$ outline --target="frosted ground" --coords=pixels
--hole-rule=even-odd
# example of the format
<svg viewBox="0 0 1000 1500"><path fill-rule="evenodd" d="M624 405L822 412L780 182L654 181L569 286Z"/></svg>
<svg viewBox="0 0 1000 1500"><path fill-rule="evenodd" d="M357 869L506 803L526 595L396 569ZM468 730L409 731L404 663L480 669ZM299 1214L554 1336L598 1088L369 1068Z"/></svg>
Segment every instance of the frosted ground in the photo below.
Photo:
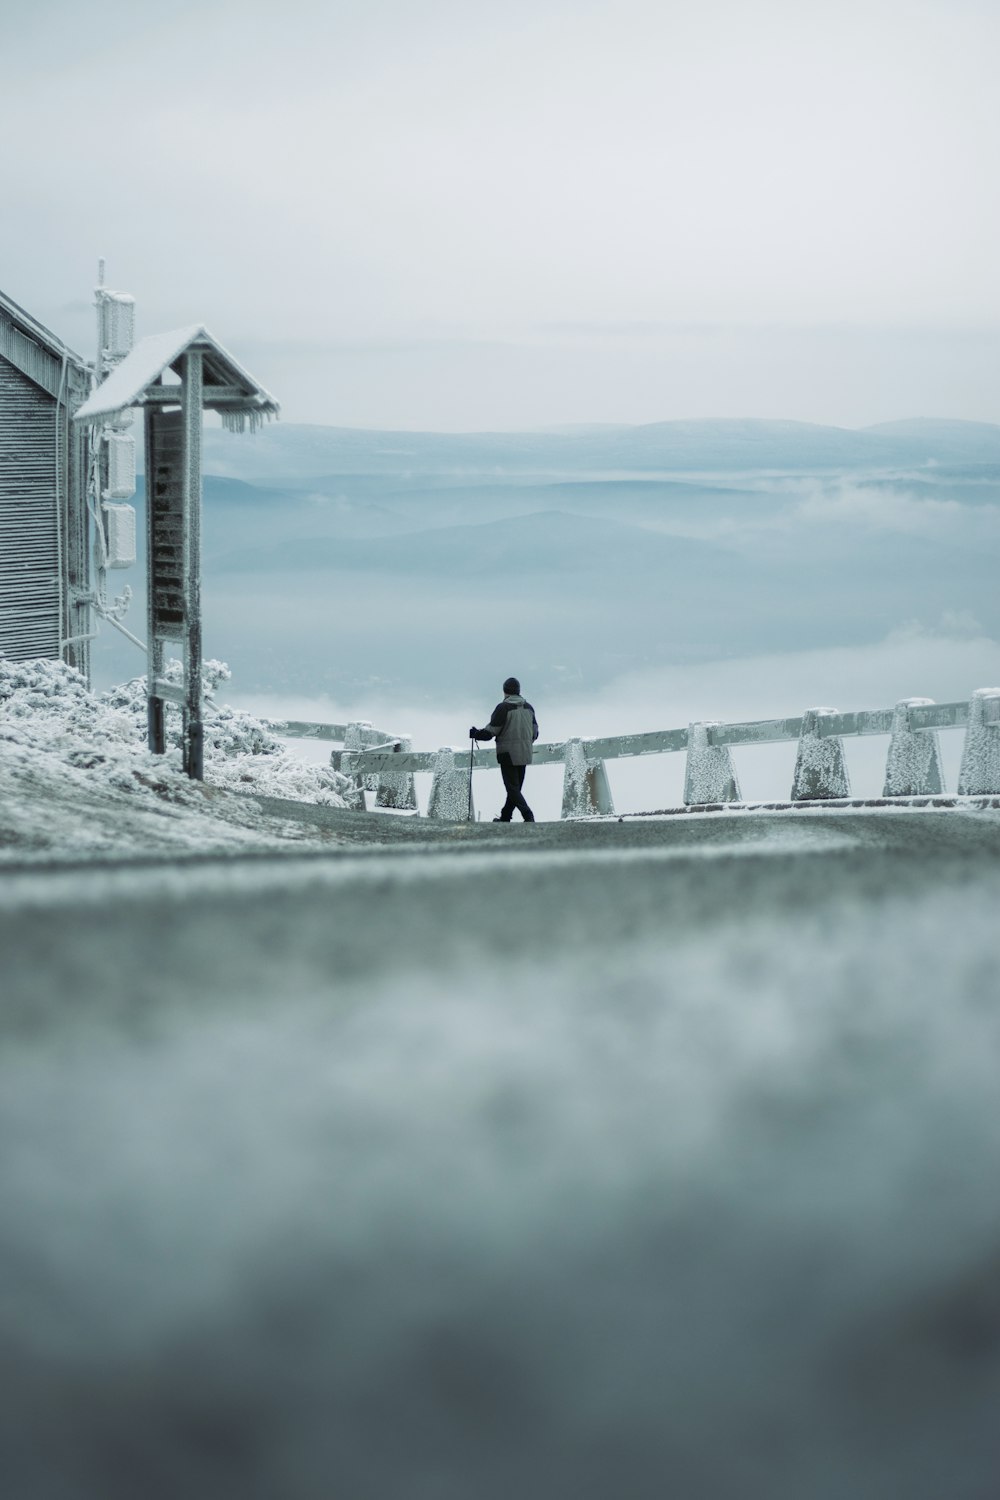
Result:
<svg viewBox="0 0 1000 1500"><path fill-rule="evenodd" d="M208 709L205 742L206 784L194 786L180 770L179 714L168 710L168 754L154 758L146 748L146 679L134 679L102 694L89 692L82 677L62 663L44 660L18 664L0 658L0 862L30 858L54 850L61 855L118 854L133 850L183 853L184 849L272 847L284 837L302 837L301 830L264 816L259 806L226 793L252 793L342 807L345 780L326 765L314 766L291 754L262 720L222 703ZM224 663L209 662L204 675L207 691L216 692L230 675ZM179 679L179 663L170 663L168 677Z"/></svg>
<svg viewBox="0 0 1000 1500"><path fill-rule="evenodd" d="M55 668L23 679L0 703L0 940L4 977L0 1061L0 1437L9 1494L48 1500L318 1500L725 1497L777 1500L993 1500L1000 1471L1000 1112L996 1090L1000 817L988 811L728 815L571 826L440 828L343 812L328 781L307 818L261 794L280 789L282 756L251 751L266 727L233 714L203 792L144 753L133 692L100 702ZM247 797L230 788L255 763L272 769ZM403 830L393 845L356 842L363 828Z"/></svg>

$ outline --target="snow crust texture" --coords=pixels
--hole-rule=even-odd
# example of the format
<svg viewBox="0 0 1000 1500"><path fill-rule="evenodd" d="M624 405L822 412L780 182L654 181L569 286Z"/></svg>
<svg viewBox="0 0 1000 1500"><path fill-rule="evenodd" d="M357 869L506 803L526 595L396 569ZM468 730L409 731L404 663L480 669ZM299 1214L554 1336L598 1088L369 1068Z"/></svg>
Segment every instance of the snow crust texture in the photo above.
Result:
<svg viewBox="0 0 1000 1500"><path fill-rule="evenodd" d="M899 701L894 711L890 743L887 757L884 796L938 795L944 791L944 779L941 761L939 737L936 731L910 729L908 712L909 708L932 704L932 700L925 698L910 698Z"/></svg>
<svg viewBox="0 0 1000 1500"><path fill-rule="evenodd" d="M168 753L152 756L146 745L146 678L134 679L100 695L92 693L81 675L61 662L44 659L14 663L0 656L0 860L49 849L75 853L169 846L214 847L260 840L264 826L258 809L219 793L237 791L343 807L347 780L335 771L294 760L267 724L246 713L222 706L207 709L205 741L205 783L192 782L181 770L180 711L167 708ZM211 695L231 675L224 663L206 663L205 688ZM166 672L169 681L181 682L181 665L171 661Z"/></svg>
<svg viewBox="0 0 1000 1500"><path fill-rule="evenodd" d="M582 739L574 738L567 742L565 750L562 808L563 818L614 814L614 804L605 765L602 760L587 758Z"/></svg>
<svg viewBox="0 0 1000 1500"><path fill-rule="evenodd" d="M453 821L475 820L474 802L470 793L468 768L455 764L459 753L452 747L441 747L435 757L432 783L427 812L429 818Z"/></svg>
<svg viewBox="0 0 1000 1500"><path fill-rule="evenodd" d="M1000 786L1000 688L986 688L975 691L970 702L970 716L959 777L959 794L971 794L997 790Z"/></svg>
<svg viewBox="0 0 1000 1500"><path fill-rule="evenodd" d="M713 746L708 743L709 723L694 723L689 726L688 750L685 770L684 801L687 805L726 802L739 802L741 793L728 746Z"/></svg>
<svg viewBox="0 0 1000 1500"><path fill-rule="evenodd" d="M792 801L850 797L850 787L842 743L839 738L821 736L818 732L818 721L820 717L834 714L836 710L829 708L815 708L807 711L803 717L802 732L799 740L793 777Z"/></svg>
<svg viewBox="0 0 1000 1500"><path fill-rule="evenodd" d="M376 807L410 811L416 811L418 806L415 787L415 779L412 773L384 771L376 780ZM401 754L412 750L412 739L408 736L401 736L398 740Z"/></svg>

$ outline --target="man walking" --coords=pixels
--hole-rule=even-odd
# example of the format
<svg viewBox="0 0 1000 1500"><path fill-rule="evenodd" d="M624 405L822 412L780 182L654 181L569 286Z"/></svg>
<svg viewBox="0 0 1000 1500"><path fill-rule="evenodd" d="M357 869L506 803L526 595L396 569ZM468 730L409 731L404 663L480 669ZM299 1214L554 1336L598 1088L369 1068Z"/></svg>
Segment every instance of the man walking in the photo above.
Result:
<svg viewBox="0 0 1000 1500"><path fill-rule="evenodd" d="M510 676L503 684L504 699L494 708L489 725L482 729L470 728L470 737L480 741L495 738L497 757L507 795L505 804L499 816L492 821L510 822L516 808L525 821L534 821L534 815L521 793L527 765L532 762L532 746L540 733L533 707L521 696L519 679Z"/></svg>

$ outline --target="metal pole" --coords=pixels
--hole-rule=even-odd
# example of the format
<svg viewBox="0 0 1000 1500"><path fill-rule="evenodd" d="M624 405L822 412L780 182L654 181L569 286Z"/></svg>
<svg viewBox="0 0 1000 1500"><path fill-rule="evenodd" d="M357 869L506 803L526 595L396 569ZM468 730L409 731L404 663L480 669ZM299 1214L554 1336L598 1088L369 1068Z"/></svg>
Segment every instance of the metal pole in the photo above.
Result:
<svg viewBox="0 0 1000 1500"><path fill-rule="evenodd" d="M473 821L473 806L472 785L473 767L475 748L475 738L470 736L470 754L469 773L468 796L468 808L467 821Z"/></svg>

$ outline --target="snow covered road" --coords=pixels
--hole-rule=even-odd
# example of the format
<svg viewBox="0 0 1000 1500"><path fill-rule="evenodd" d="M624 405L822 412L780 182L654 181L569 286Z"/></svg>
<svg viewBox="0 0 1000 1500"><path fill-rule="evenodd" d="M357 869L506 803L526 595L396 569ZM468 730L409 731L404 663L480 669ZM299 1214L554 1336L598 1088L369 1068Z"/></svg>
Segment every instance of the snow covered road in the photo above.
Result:
<svg viewBox="0 0 1000 1500"><path fill-rule="evenodd" d="M0 879L4 987L0 1093L1 1431L13 1495L58 1500L272 1500L508 1500L508 1496L829 1500L988 1500L1000 1474L1000 1107L997 1102L1000 819L994 812L779 813L502 829L379 821L328 811L332 851L9 865ZM358 842L377 825L385 846Z"/></svg>

